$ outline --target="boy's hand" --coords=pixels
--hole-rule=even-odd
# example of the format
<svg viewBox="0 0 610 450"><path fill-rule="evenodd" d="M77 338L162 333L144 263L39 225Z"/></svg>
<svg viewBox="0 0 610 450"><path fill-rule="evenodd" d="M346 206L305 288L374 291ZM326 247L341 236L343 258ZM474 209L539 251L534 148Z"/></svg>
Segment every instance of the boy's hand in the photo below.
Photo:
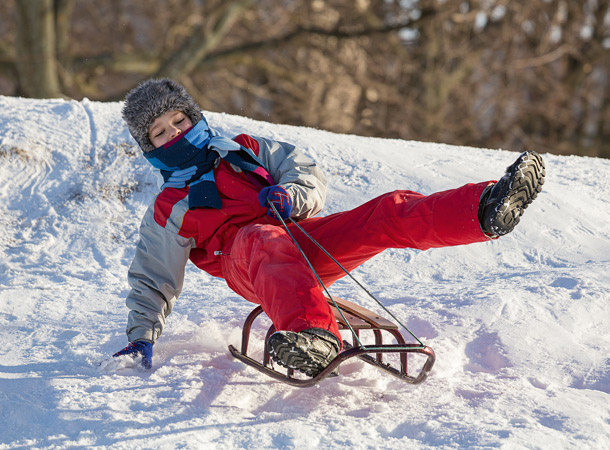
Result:
<svg viewBox="0 0 610 450"><path fill-rule="evenodd" d="M139 356L143 357L142 358L141 364L144 369L151 369L152 367L153 346L151 343L143 341L135 341L129 343L127 347L112 355L114 357L125 355L130 355L133 359Z"/></svg>
<svg viewBox="0 0 610 450"><path fill-rule="evenodd" d="M292 199L289 193L282 186L276 185L266 187L261 190L258 197L260 205L267 208L267 215L277 218L275 213L269 204L272 203L283 220L287 220L290 216L292 208Z"/></svg>

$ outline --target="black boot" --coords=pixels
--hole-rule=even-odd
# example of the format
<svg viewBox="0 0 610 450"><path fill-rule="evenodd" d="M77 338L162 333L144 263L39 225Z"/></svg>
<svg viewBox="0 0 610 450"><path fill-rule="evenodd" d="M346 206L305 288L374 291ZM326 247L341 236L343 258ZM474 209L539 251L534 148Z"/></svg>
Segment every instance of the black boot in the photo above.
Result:
<svg viewBox="0 0 610 450"><path fill-rule="evenodd" d="M332 333L323 329L315 328L311 328L300 332L284 331L278 331L272 334L267 342L269 353L272 359L281 366L298 370L311 377L318 375L336 356L340 349L340 342Z"/></svg>
<svg viewBox="0 0 610 450"><path fill-rule="evenodd" d="M518 223L523 212L541 190L544 183L545 169L544 163L540 155L532 151L526 151L520 155L512 165L508 167L503 177L496 183L487 187L481 196L478 214L480 224L484 233L491 237L497 237L511 232Z"/></svg>

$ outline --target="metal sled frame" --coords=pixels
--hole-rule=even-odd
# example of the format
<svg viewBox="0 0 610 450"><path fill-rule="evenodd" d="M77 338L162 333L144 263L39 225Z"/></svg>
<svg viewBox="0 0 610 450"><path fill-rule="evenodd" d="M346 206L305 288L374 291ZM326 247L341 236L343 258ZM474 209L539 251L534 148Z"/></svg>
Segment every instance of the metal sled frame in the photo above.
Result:
<svg viewBox="0 0 610 450"><path fill-rule="evenodd" d="M246 364L271 377L296 387L312 387L333 373L341 363L350 358L356 357L409 384L419 384L426 379L435 362L435 353L430 347L417 344L408 344L400 332L397 325L373 312L359 306L351 302L335 297L334 300L342 311L343 317L329 299L329 303L334 313L340 329L349 329L346 319L358 337L361 330L370 330L374 333L375 345L360 345L355 335L352 344L344 340L342 350L321 373L314 377L306 379L294 378L294 369L287 369L285 374L276 370L271 365L266 342L275 329L273 324L269 329L265 338L265 345L262 363L252 358L247 355L250 333L253 322L263 312L262 307L258 306L248 315L243 327L242 335L241 352L230 344L229 349L233 356ZM416 376L409 375L407 371L407 356L410 352L426 355L427 359ZM383 353L400 353L400 369L383 362ZM390 333L396 340L398 344L383 344L382 330Z"/></svg>

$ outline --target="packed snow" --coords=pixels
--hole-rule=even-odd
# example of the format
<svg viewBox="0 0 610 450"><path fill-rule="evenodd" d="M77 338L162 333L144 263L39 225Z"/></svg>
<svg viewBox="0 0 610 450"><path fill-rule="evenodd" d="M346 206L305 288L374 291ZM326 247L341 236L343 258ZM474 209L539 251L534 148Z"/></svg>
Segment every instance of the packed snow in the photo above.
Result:
<svg viewBox="0 0 610 450"><path fill-rule="evenodd" d="M226 346L240 343L242 322L254 306L231 291L221 279L215 279L189 263L184 290L160 340L155 345L152 371L140 370L130 358L109 358L125 345L127 271L137 242L139 221L158 189L154 173L129 135L120 117L121 103L27 99L0 97L0 422L0 449L180 449L427 449L431 448L580 449L610 449L610 160L545 154L547 177L544 188L513 233L494 242L426 251L388 250L353 272L411 331L436 351L437 361L428 379L422 385L411 386L355 358L341 365L339 377L327 379L314 388L295 388L271 379L232 358ZM329 179L329 195L323 215L352 208L384 192L402 188L429 193L499 177L518 154L514 152L335 134L319 130L261 122L238 116L207 112L208 121L229 138L242 132L295 143L320 164ZM329 288L331 293L380 312L380 308L346 278ZM268 318L254 325L252 353L259 356L268 324Z"/></svg>

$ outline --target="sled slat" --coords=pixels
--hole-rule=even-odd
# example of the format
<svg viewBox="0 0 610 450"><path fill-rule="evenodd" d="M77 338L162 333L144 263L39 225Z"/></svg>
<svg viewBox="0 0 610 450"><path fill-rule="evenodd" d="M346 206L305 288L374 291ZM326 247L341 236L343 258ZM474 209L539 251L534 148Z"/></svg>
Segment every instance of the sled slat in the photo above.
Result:
<svg viewBox="0 0 610 450"><path fill-rule="evenodd" d="M343 311L343 314L353 329L370 329L370 323L346 311ZM340 329L347 329L349 328L345 321L337 309L332 305L330 305Z"/></svg>
<svg viewBox="0 0 610 450"><path fill-rule="evenodd" d="M339 307L340 307L350 324L355 329L376 328L384 330L398 329L397 325L390 321L369 310L351 302L340 298L333 298ZM329 302L337 320L341 325L345 325L340 315L332 303L332 302L329 298ZM352 323L352 317L358 318L366 324L361 326L361 322L356 320ZM345 314L347 313L351 316L349 317ZM353 325L357 323L357 327Z"/></svg>

